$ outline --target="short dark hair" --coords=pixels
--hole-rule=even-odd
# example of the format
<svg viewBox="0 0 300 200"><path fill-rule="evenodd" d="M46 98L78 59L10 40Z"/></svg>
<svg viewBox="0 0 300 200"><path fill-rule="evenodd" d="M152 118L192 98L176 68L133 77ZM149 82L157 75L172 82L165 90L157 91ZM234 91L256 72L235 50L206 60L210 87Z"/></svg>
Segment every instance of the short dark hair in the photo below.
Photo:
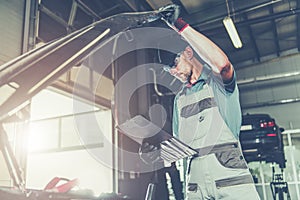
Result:
<svg viewBox="0 0 300 200"><path fill-rule="evenodd" d="M161 50L158 50L158 61L160 64L167 65L171 67L173 67L175 63L175 61L174 63L176 56L177 58L177 54L174 53L169 51L163 50L159 49Z"/></svg>

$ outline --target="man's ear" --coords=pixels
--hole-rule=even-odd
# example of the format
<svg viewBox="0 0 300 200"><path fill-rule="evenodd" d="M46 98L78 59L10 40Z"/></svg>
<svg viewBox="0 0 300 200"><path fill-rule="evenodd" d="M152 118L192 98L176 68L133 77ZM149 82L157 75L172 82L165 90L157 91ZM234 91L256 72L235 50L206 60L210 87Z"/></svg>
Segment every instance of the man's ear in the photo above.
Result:
<svg viewBox="0 0 300 200"><path fill-rule="evenodd" d="M186 56L190 61L193 57L193 49L189 46L188 45L185 49L185 54Z"/></svg>

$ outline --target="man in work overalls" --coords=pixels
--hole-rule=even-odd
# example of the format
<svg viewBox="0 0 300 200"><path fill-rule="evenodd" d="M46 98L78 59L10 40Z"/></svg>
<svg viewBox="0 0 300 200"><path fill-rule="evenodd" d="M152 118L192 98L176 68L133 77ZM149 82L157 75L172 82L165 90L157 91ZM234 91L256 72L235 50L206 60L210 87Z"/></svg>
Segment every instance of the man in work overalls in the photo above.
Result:
<svg viewBox="0 0 300 200"><path fill-rule="evenodd" d="M174 133L183 141L195 149L197 149L199 153L190 159L187 174L187 189L186 194L188 199L200 199L255 200L260 199L254 185L253 180L243 156L238 139L241 123L241 112L239 100L239 93L236 81L236 76L233 67L225 53L215 44L205 36L194 29L183 20L177 17L177 6L170 6L166 10L171 10L162 18L167 24L181 35L190 45L177 55L174 61L174 65L170 68L169 72L185 84L181 92L176 95L174 103L173 128ZM200 59L196 58L197 53Z"/></svg>

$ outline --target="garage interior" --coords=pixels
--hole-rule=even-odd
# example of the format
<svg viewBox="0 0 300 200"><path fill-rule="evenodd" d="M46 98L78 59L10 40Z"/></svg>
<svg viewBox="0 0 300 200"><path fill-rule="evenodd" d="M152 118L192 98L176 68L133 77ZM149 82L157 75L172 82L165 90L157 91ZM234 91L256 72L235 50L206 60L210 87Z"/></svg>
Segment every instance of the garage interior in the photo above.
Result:
<svg viewBox="0 0 300 200"><path fill-rule="evenodd" d="M152 16L146 11L153 11L170 4L180 5L182 18L221 47L228 56L235 69L240 95L241 108L244 115L251 114L269 114L282 130L282 141L286 161L282 181L288 185L288 192L284 191L284 199L300 199L300 53L300 0L255 0L249 1L227 0L112 0L108 1L90 0L0 0L0 72L0 119L1 125L0 188L32 191L36 194L54 192L46 186L53 178L58 177L62 183L76 181L76 186L61 195L75 195L75 197L61 196L53 197L58 199L67 198L76 200L76 195L82 195L87 199L129 199L138 200L145 199L149 183L156 181L157 186L156 195L168 193L168 200L176 199L173 188L185 180L186 163L182 159L174 166L156 170L139 159L138 153L140 145L136 140L120 131L117 126L137 115L143 115L171 134L172 106L175 94L182 86L162 69L169 52L176 53L186 44L180 37L160 20L143 24L139 19L143 16ZM278 163L262 161L248 162L261 199L274 199L269 185L273 182L272 171L281 172ZM235 48L223 24L223 19L229 16L233 21L242 42L242 47ZM179 173L180 183L172 183L172 170ZM82 37L79 42L72 43L72 37ZM98 29L94 32L88 32L94 27ZM101 42L93 43L97 39Z"/></svg>

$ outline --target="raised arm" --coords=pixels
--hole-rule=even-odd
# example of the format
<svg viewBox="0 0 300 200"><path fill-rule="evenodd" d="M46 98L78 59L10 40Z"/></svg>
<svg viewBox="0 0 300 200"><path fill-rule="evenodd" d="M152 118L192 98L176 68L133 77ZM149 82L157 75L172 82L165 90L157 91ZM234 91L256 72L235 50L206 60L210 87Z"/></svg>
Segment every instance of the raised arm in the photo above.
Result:
<svg viewBox="0 0 300 200"><path fill-rule="evenodd" d="M185 39L201 58L204 62L205 62L211 67L214 72L219 73L224 81L226 81L231 80L231 79L233 75L233 68L227 56L226 55L218 46L205 36L191 27L192 26L186 26L186 28L180 32L182 37Z"/></svg>
<svg viewBox="0 0 300 200"><path fill-rule="evenodd" d="M227 56L217 45L204 35L193 28L186 22L180 18L178 18L179 12L179 7L175 5L171 5L170 7L164 8L169 12L166 18L162 18L168 25L179 33L190 45L203 61L207 63L212 69L216 73L220 74L224 82L231 81L233 74L233 67L229 60Z"/></svg>

